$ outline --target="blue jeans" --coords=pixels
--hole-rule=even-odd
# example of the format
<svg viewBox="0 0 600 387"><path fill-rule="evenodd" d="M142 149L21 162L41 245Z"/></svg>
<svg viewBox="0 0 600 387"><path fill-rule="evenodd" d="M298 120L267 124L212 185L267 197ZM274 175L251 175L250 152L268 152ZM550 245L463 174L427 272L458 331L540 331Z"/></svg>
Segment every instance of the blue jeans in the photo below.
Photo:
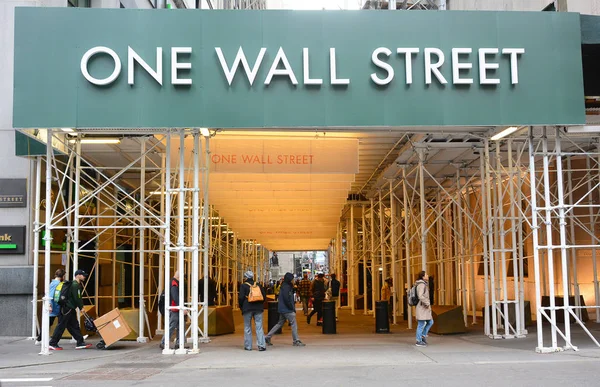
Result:
<svg viewBox="0 0 600 387"><path fill-rule="evenodd" d="M265 348L265 337L263 329L263 311L258 312L256 311L250 311L243 314L244 322L244 349L252 349L252 318L254 318L257 344L258 348Z"/></svg>
<svg viewBox="0 0 600 387"><path fill-rule="evenodd" d="M423 336L427 336L430 329L433 324L433 319L429 320L418 320L418 323L416 333L416 341L421 343Z"/></svg>

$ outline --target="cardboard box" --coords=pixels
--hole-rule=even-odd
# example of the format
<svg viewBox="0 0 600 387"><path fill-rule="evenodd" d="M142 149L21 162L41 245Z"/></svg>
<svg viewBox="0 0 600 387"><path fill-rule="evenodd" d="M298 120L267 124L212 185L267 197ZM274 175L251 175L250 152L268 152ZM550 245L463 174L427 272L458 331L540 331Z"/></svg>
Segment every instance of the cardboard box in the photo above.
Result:
<svg viewBox="0 0 600 387"><path fill-rule="evenodd" d="M96 319L94 322L107 347L130 334L131 329L121 314L118 308L115 309Z"/></svg>

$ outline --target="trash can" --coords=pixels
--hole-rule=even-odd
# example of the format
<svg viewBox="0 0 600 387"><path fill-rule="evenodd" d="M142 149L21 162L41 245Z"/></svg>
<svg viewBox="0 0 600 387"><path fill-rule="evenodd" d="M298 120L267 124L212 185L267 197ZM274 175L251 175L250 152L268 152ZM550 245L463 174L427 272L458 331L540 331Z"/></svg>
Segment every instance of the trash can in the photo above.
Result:
<svg viewBox="0 0 600 387"><path fill-rule="evenodd" d="M268 331L269 331L276 325L279 320L278 303L277 301L272 301L268 302ZM282 329L280 328L279 330L274 333L279 334L283 333L282 332Z"/></svg>
<svg viewBox="0 0 600 387"><path fill-rule="evenodd" d="M375 313L376 333L389 333L390 329L389 325L388 312L388 301L377 301L376 304Z"/></svg>
<svg viewBox="0 0 600 387"><path fill-rule="evenodd" d="M336 334L336 319L335 315L336 301L326 301L322 303L322 315L323 319L322 332L324 334Z"/></svg>

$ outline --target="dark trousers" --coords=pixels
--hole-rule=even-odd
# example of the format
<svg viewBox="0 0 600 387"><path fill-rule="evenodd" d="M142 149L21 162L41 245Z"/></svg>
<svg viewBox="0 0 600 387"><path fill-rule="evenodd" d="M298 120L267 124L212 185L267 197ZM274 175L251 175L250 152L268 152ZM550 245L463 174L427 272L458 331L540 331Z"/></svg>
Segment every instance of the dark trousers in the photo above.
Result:
<svg viewBox="0 0 600 387"><path fill-rule="evenodd" d="M56 318L56 316L49 316L49 327L51 327L54 322L54 321ZM37 341L41 341L42 340L42 336L41 329L36 339Z"/></svg>
<svg viewBox="0 0 600 387"><path fill-rule="evenodd" d="M317 314L317 319L319 322L322 318L322 312L323 300L321 299L314 299L313 302L313 309L311 313L308 316L309 320L316 312Z"/></svg>
<svg viewBox="0 0 600 387"><path fill-rule="evenodd" d="M56 346L61 338L66 328L68 331L77 342L78 346L85 344L83 337L80 330L79 322L77 318L77 313L75 309L70 309L66 308L61 308L61 311L58 317L58 324L55 329L49 344L52 346Z"/></svg>

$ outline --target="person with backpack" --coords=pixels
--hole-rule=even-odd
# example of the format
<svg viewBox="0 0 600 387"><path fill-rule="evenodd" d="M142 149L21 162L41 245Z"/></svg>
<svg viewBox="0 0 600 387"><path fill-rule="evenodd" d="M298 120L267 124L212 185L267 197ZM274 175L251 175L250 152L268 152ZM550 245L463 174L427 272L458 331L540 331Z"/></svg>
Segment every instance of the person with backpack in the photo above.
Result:
<svg viewBox="0 0 600 387"><path fill-rule="evenodd" d="M50 340L49 347L50 350L63 350L58 344L66 328L76 341L76 349L87 349L92 347L92 344L86 344L83 336L81 332L77 314L77 310L83 310L83 301L81 295L82 288L81 284L88 275L84 270L77 270L74 274L74 280L64 282L60 291L59 299L57 303L60 305L60 311L58 315L58 324Z"/></svg>
<svg viewBox="0 0 600 387"><path fill-rule="evenodd" d="M423 347L427 346L426 338L428 337L428 333L433 323L429 292L429 276L425 271L421 271L418 275L418 279L414 286L414 292L419 301L416 304L416 311L415 315L418 323L416 333L416 346Z"/></svg>
<svg viewBox="0 0 600 387"><path fill-rule="evenodd" d="M292 273L289 272L285 274L283 282L280 289L280 293L278 303L279 321L268 333L264 340L268 346L272 345L271 340L272 336L283 326L286 320L288 321L292 329L293 346L304 346L306 345L299 340L298 335L294 297L294 287L292 282L294 277Z"/></svg>
<svg viewBox="0 0 600 387"><path fill-rule="evenodd" d="M317 326L322 326L322 310L323 302L325 298L325 292L324 273L319 273L316 279L312 282L310 290L311 295L313 299L313 310L307 317L307 323L310 324L311 317L317 312Z"/></svg>
<svg viewBox="0 0 600 387"><path fill-rule="evenodd" d="M244 349L248 351L252 351L252 319L254 319L257 345L259 351L265 351L266 347L263 326L263 321L264 301L266 297L265 289L255 284L253 271L248 270L244 275L244 283L239 287L238 304L244 319Z"/></svg>
<svg viewBox="0 0 600 387"><path fill-rule="evenodd" d="M49 294L52 298L50 301L51 309L49 315L49 326L52 326L55 320L59 316L60 310L60 306L58 303L60 297L60 293L62 286L61 284L63 283L65 274L65 269L60 268L55 271L55 278L51 281L50 285ZM35 341L35 345L41 344L42 336L40 331Z"/></svg>
<svg viewBox="0 0 600 387"><path fill-rule="evenodd" d="M176 337L175 343L175 347L177 347L179 343L179 310L170 310L169 319L169 341L174 333ZM179 292L179 271L176 271L171 281L170 290L170 306L175 307L180 305ZM160 346L161 349L164 349L165 341L165 335L163 335ZM184 314L187 315L189 310L184 310Z"/></svg>

